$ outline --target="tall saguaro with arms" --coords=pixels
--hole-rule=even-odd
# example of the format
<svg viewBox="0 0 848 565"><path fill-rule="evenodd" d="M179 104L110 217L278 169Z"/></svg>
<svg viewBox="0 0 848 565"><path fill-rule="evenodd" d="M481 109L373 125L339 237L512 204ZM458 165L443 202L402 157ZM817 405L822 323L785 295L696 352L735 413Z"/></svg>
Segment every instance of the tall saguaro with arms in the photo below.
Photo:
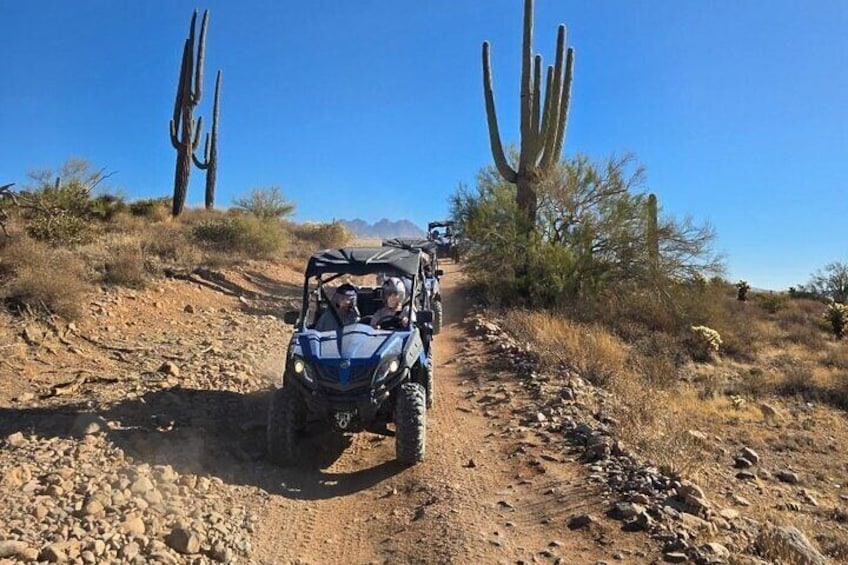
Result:
<svg viewBox="0 0 848 565"><path fill-rule="evenodd" d="M214 98L211 134L207 134L204 155L204 161L200 161L193 152L192 158L196 166L202 170L206 170L205 208L208 210L214 207L215 186L217 174L217 147L219 112L219 94L222 74L219 69L217 74Z"/></svg>
<svg viewBox="0 0 848 565"><path fill-rule="evenodd" d="M574 51L572 47L565 50L565 25L560 25L558 29L555 64L547 67L544 101L542 101L541 82L542 58L540 54L533 55L532 45L534 0L525 0L522 51L522 65L520 95L520 149L517 170L507 161L500 136L493 92L489 41L484 41L482 50L484 93L491 148L496 166L503 178L517 187L516 200L519 209L531 227L535 225L537 205L537 185L543 174L551 169L559 159L565 135L571 92Z"/></svg>
<svg viewBox="0 0 848 565"><path fill-rule="evenodd" d="M197 11L193 13L189 35L185 41L177 90L173 117L170 123L170 132L171 142L177 153L172 214L175 218L183 212L189 180L193 154L198 146L201 135L202 117L195 122L193 116L194 108L199 104L202 93L202 81L205 46L205 37L208 20L208 9L203 14L195 62L195 34Z"/></svg>

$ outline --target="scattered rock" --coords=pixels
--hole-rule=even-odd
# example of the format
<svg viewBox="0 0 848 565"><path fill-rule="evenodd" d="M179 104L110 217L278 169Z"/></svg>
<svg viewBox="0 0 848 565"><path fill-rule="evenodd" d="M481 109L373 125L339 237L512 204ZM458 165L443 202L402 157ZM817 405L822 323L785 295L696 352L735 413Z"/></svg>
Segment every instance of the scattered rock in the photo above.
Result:
<svg viewBox="0 0 848 565"><path fill-rule="evenodd" d="M751 467L755 464L746 458L741 456L734 457L734 467L741 469L746 469Z"/></svg>
<svg viewBox="0 0 848 565"><path fill-rule="evenodd" d="M618 520L626 520L637 517L639 515L645 513L646 510L644 506L630 502L617 502L607 514L612 518Z"/></svg>
<svg viewBox="0 0 848 565"><path fill-rule="evenodd" d="M798 474L790 470L787 469L776 472L776 478L782 482L790 484L797 484L800 479Z"/></svg>
<svg viewBox="0 0 848 565"><path fill-rule="evenodd" d="M4 558L15 557L23 559L30 549L26 542L15 540L0 540L0 558Z"/></svg>
<svg viewBox="0 0 848 565"><path fill-rule="evenodd" d="M40 561L46 561L50 563L64 563L68 561L68 557L61 544L56 543L50 544L44 547L38 555L37 559Z"/></svg>
<svg viewBox="0 0 848 565"><path fill-rule="evenodd" d="M26 343L32 346L40 345L45 340L45 331L34 325L29 325L24 328L21 334Z"/></svg>
<svg viewBox="0 0 848 565"><path fill-rule="evenodd" d="M166 536L165 541L168 546L181 554L194 554L199 552L200 548L200 541L197 535L190 531L182 527L176 527Z"/></svg>
<svg viewBox="0 0 848 565"><path fill-rule="evenodd" d="M582 529L598 523L597 519L590 514L580 514L582 515L577 515L570 518L567 524L567 527L572 530Z"/></svg>
<svg viewBox="0 0 848 565"><path fill-rule="evenodd" d="M175 377L179 377L180 373L179 369L172 361L166 361L159 367L158 372L160 373Z"/></svg>
<svg viewBox="0 0 848 565"><path fill-rule="evenodd" d="M760 459L759 455L752 449L748 447L744 447L740 452L740 456L755 465L759 463Z"/></svg>
<svg viewBox="0 0 848 565"><path fill-rule="evenodd" d="M22 432L15 432L6 437L6 444L11 447L18 447L24 444L26 440Z"/></svg>
<svg viewBox="0 0 848 565"><path fill-rule="evenodd" d="M720 543L714 542L710 542L701 547L701 551L705 554L711 557L717 558L723 560L730 559L731 553L729 549Z"/></svg>

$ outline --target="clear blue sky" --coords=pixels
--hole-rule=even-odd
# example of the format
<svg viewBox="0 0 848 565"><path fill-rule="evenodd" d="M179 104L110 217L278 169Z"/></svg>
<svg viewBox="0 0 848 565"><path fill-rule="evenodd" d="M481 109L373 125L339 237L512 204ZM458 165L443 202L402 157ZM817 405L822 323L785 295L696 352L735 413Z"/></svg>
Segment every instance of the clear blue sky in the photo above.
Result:
<svg viewBox="0 0 848 565"><path fill-rule="evenodd" d="M522 0L335 0L190 3L182 0L0 1L3 40L0 55L0 182L25 183L28 169L56 167L73 155L118 173L109 181L131 198L171 194L175 154L167 137L180 55L192 8L210 8L202 114L209 120L216 69L223 69L219 155L218 203L224 206L251 188L278 185L296 203L299 220L407 218L419 224L447 215L447 199L460 181L472 185L478 168L490 162L481 84L480 45L485 38L492 42L496 99L504 141L516 141ZM558 23L565 23L577 53L572 106L564 153L583 152L596 159L632 151L647 168L648 185L668 212L711 221L719 232L718 247L729 255L730 278L747 278L754 286L780 288L807 280L811 272L832 260L846 260L844 232L848 210L848 3L843 0L793 1L653 0L649 2L537 0L535 47L550 62ZM188 203L202 202L203 173L194 169Z"/></svg>

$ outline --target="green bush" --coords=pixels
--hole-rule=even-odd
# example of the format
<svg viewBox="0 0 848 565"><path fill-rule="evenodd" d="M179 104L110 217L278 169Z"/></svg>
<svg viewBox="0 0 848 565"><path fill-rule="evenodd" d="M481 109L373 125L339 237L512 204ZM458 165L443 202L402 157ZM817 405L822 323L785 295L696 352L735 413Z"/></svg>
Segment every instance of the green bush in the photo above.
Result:
<svg viewBox="0 0 848 565"><path fill-rule="evenodd" d="M278 221L246 215L241 215L207 220L193 227L192 232L194 238L201 244L220 252L231 253L251 258L271 259L279 257L285 250L287 246L287 240L286 233Z"/></svg>
<svg viewBox="0 0 848 565"><path fill-rule="evenodd" d="M94 219L107 222L115 218L119 214L128 211L128 206L124 199L120 195L110 194L103 194L90 200L88 214Z"/></svg>
<svg viewBox="0 0 848 565"><path fill-rule="evenodd" d="M94 235L90 220L78 216L67 214L52 216L44 214L31 214L26 223L26 231L29 236L36 240L48 242L54 245L73 246L91 241Z"/></svg>
<svg viewBox="0 0 848 565"><path fill-rule="evenodd" d="M255 188L246 196L234 200L234 209L266 220L275 219L284 219L292 215L295 209L295 205L291 202L285 199L279 187L274 186L267 188Z"/></svg>
<svg viewBox="0 0 848 565"><path fill-rule="evenodd" d="M775 314L785 308L789 299L786 295L778 293L769 293L767 294L763 294L757 295L757 302L764 310L772 314Z"/></svg>

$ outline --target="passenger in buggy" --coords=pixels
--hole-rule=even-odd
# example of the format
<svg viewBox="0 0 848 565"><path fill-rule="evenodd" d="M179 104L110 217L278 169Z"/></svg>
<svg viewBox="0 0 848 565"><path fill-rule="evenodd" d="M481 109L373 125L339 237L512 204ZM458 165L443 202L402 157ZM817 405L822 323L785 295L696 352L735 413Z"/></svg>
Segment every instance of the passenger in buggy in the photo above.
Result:
<svg viewBox="0 0 848 565"><path fill-rule="evenodd" d="M384 306L375 312L371 318L371 327L378 328L385 324L391 324L404 328L408 327L410 312L409 307L402 307L407 293L404 282L396 277L390 277L384 281L382 288L382 296Z"/></svg>
<svg viewBox="0 0 848 565"><path fill-rule="evenodd" d="M320 317L315 325L314 329L321 332L338 330L345 326L357 323L359 320L359 312L357 308L357 290L355 286L348 283L344 283L337 288L332 298L330 306Z"/></svg>

